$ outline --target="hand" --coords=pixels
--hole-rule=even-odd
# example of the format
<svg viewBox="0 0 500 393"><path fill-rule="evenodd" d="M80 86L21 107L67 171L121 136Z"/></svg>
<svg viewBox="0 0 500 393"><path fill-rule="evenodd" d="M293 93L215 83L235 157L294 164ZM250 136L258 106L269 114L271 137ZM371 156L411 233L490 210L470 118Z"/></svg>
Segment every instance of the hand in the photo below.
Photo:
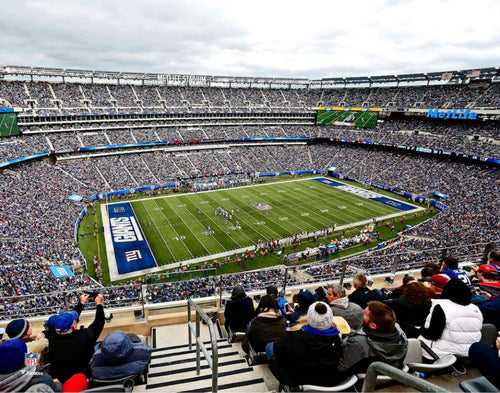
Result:
<svg viewBox="0 0 500 393"><path fill-rule="evenodd" d="M85 293L80 296L80 303L84 305L85 305L88 300L89 296L89 294Z"/></svg>
<svg viewBox="0 0 500 393"><path fill-rule="evenodd" d="M496 347L499 351L500 349L500 335L498 338L497 336L496 343Z"/></svg>
<svg viewBox="0 0 500 393"><path fill-rule="evenodd" d="M95 301L96 305L102 305L103 303L103 295L100 293L96 296Z"/></svg>
<svg viewBox="0 0 500 393"><path fill-rule="evenodd" d="M39 332L36 337L36 340L42 339L47 337L45 335L43 332Z"/></svg>

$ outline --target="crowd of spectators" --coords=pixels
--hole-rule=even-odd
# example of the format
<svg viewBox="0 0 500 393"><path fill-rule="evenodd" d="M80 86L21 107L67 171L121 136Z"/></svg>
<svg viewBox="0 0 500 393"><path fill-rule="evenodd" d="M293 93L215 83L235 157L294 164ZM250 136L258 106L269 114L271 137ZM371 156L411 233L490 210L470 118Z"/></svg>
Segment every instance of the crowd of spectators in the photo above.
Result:
<svg viewBox="0 0 500 393"><path fill-rule="evenodd" d="M392 245L351 261L350 264L368 273L412 269L438 257L442 248L455 247L454 254L463 259L471 258L478 254L479 246L458 250L461 244L481 244L491 241L498 241L500 224L496 215L499 201L490 190L491 185L499 185L499 172L478 166L452 162L437 162L431 158L411 156L391 152L369 151L362 149L328 146L296 147L262 146L234 148L219 151L215 154L197 153L175 157L164 152L141 154L139 160L131 155L94 158L83 160L59 161L56 166L43 162L33 162L10 170L2 177L0 229L3 237L1 260L3 266L20 266L24 263L34 263L42 278L45 273L41 269L55 263L66 263L81 259L73 234L75 220L82 206L67 199L72 194L87 196L109 189L115 190L171 180L180 175L202 175L198 169L214 174L227 173L230 168L247 168L254 171L302 169L338 165L338 172L359 178L368 177L374 181L395 186L418 195L430 196L436 189L450 196L446 202L450 207L434 218L409 231ZM197 190L211 183L207 177L201 177L195 184ZM22 290L10 290L6 287L3 293L7 296L23 295ZM241 180L246 184L248 177L243 175ZM27 287L27 291L36 292L36 288ZM380 164L385 170L376 170ZM331 268L333 273L339 269ZM94 228L88 228L90 234ZM322 269L331 269L325 265Z"/></svg>
<svg viewBox="0 0 500 393"><path fill-rule="evenodd" d="M228 148L193 151L159 151L96 157L90 155L75 157L69 154L54 165L44 162L33 162L14 167L4 172L0 184L0 232L2 236L0 266L12 273L0 283L2 294L7 297L35 294L43 286L48 293L56 289L42 280L51 280L47 268L51 265L82 260L74 238L74 223L82 206L67 199L72 193L86 197L103 191L126 189L194 177L193 190L214 186L210 179L236 171L244 174L235 184L248 183L247 173L327 168L335 165L338 172L353 178L369 180L427 197L438 191L449 196L445 203L450 206L435 218L405 232L395 244L350 261L349 265L369 273L415 268L438 257L443 248L498 241L500 228L497 215L499 202L491 188L500 185L499 171L482 166L394 152L344 146L264 145L247 147L234 145ZM50 150L69 151L81 147L169 140L225 140L250 137L302 136L365 140L387 145L416 146L498 156L498 127L493 121L482 124L452 123L410 119L400 120L388 119L373 130L349 129L313 126L310 118L306 124L262 124L260 119L233 125L222 125L212 119L196 121L196 127L181 120L174 120L171 127L154 126L146 120L87 122L83 118L77 125L66 122L25 127L32 134L8 138L0 146L0 162ZM467 86L418 87L306 90L240 89L164 87L119 85L25 82L14 81L0 84L0 97L14 106L48 109L67 108L108 109L152 107L214 108L219 105L230 108L249 107L305 107L325 103L342 105L367 104L371 105L422 106L462 105L466 102L486 106L497 103L498 85L474 89ZM339 268L325 264L308 269L312 280L323 274L339 274ZM479 246L456 253L463 259L477 257ZM36 275L41 281L30 282L30 274ZM33 271L23 270L25 264L32 264ZM198 289L197 294L202 295L211 291ZM70 290L73 284L67 283L61 286ZM263 287L257 280L249 285Z"/></svg>
<svg viewBox="0 0 500 393"><path fill-rule="evenodd" d="M69 83L37 81L32 82L12 80L2 83L0 95L9 105L31 109L40 115L100 113L130 113L151 112L166 110L197 111L206 111L214 109L252 109L273 110L305 109L318 106L347 106L412 108L465 108L469 106L484 107L498 107L498 84L472 85L441 85L388 87L380 86L365 87L292 89L196 87L134 85L110 83Z"/></svg>

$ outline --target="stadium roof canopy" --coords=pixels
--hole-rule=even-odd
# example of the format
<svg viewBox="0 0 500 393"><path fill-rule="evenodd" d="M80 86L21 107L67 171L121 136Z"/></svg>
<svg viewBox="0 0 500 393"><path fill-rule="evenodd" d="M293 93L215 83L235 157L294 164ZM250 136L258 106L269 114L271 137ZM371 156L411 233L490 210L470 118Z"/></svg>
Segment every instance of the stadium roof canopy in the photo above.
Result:
<svg viewBox="0 0 500 393"><path fill-rule="evenodd" d="M93 82L95 78L113 81L128 80L151 84L186 86L210 86L214 84L246 86L265 85L270 87L281 85L305 87L311 86L320 87L339 85L347 86L381 84L416 83L420 82L465 83L472 80L500 80L500 67L493 67L463 70L423 73L417 73L394 75L348 77L337 77L317 79L295 78L253 77L217 76L178 74L170 74L127 72L99 71L72 69L65 69L41 67L13 66L9 65L0 67L0 78L7 76L18 76L29 77L33 80L43 77L49 77L62 78L63 82L67 78L82 78Z"/></svg>

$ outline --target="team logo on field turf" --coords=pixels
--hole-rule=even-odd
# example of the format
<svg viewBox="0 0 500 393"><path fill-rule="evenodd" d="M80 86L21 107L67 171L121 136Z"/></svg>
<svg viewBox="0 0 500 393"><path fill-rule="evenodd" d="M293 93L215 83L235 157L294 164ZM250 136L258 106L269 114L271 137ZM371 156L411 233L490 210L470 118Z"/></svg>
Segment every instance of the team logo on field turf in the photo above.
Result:
<svg viewBox="0 0 500 393"><path fill-rule="evenodd" d="M273 208L269 205L264 203L258 203L254 205L255 208L259 210L269 210Z"/></svg>

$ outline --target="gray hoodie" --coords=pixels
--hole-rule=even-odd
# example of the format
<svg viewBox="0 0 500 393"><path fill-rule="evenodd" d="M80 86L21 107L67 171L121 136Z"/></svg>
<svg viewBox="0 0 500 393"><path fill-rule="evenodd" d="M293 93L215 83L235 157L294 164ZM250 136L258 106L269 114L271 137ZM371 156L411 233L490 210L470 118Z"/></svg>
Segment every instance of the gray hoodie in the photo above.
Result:
<svg viewBox="0 0 500 393"><path fill-rule="evenodd" d="M50 387L54 392L62 392L62 386L60 382L54 382L50 376L46 373L36 372L36 368L33 366L29 366L8 374L0 374L0 392L26 391L31 386L42 383Z"/></svg>
<svg viewBox="0 0 500 393"><path fill-rule="evenodd" d="M361 328L363 324L363 311L360 306L355 303L349 301L348 297L340 297L329 304L332 310L334 316L339 316L344 318L348 323L352 331L357 330Z"/></svg>
<svg viewBox="0 0 500 393"><path fill-rule="evenodd" d="M365 326L347 337L342 346L342 356L340 360L338 370L349 375L360 373L365 373L369 365L374 361L381 361L398 368L403 367L403 361L407 353L408 343L406 336L397 324L391 333L384 333L370 329Z"/></svg>

